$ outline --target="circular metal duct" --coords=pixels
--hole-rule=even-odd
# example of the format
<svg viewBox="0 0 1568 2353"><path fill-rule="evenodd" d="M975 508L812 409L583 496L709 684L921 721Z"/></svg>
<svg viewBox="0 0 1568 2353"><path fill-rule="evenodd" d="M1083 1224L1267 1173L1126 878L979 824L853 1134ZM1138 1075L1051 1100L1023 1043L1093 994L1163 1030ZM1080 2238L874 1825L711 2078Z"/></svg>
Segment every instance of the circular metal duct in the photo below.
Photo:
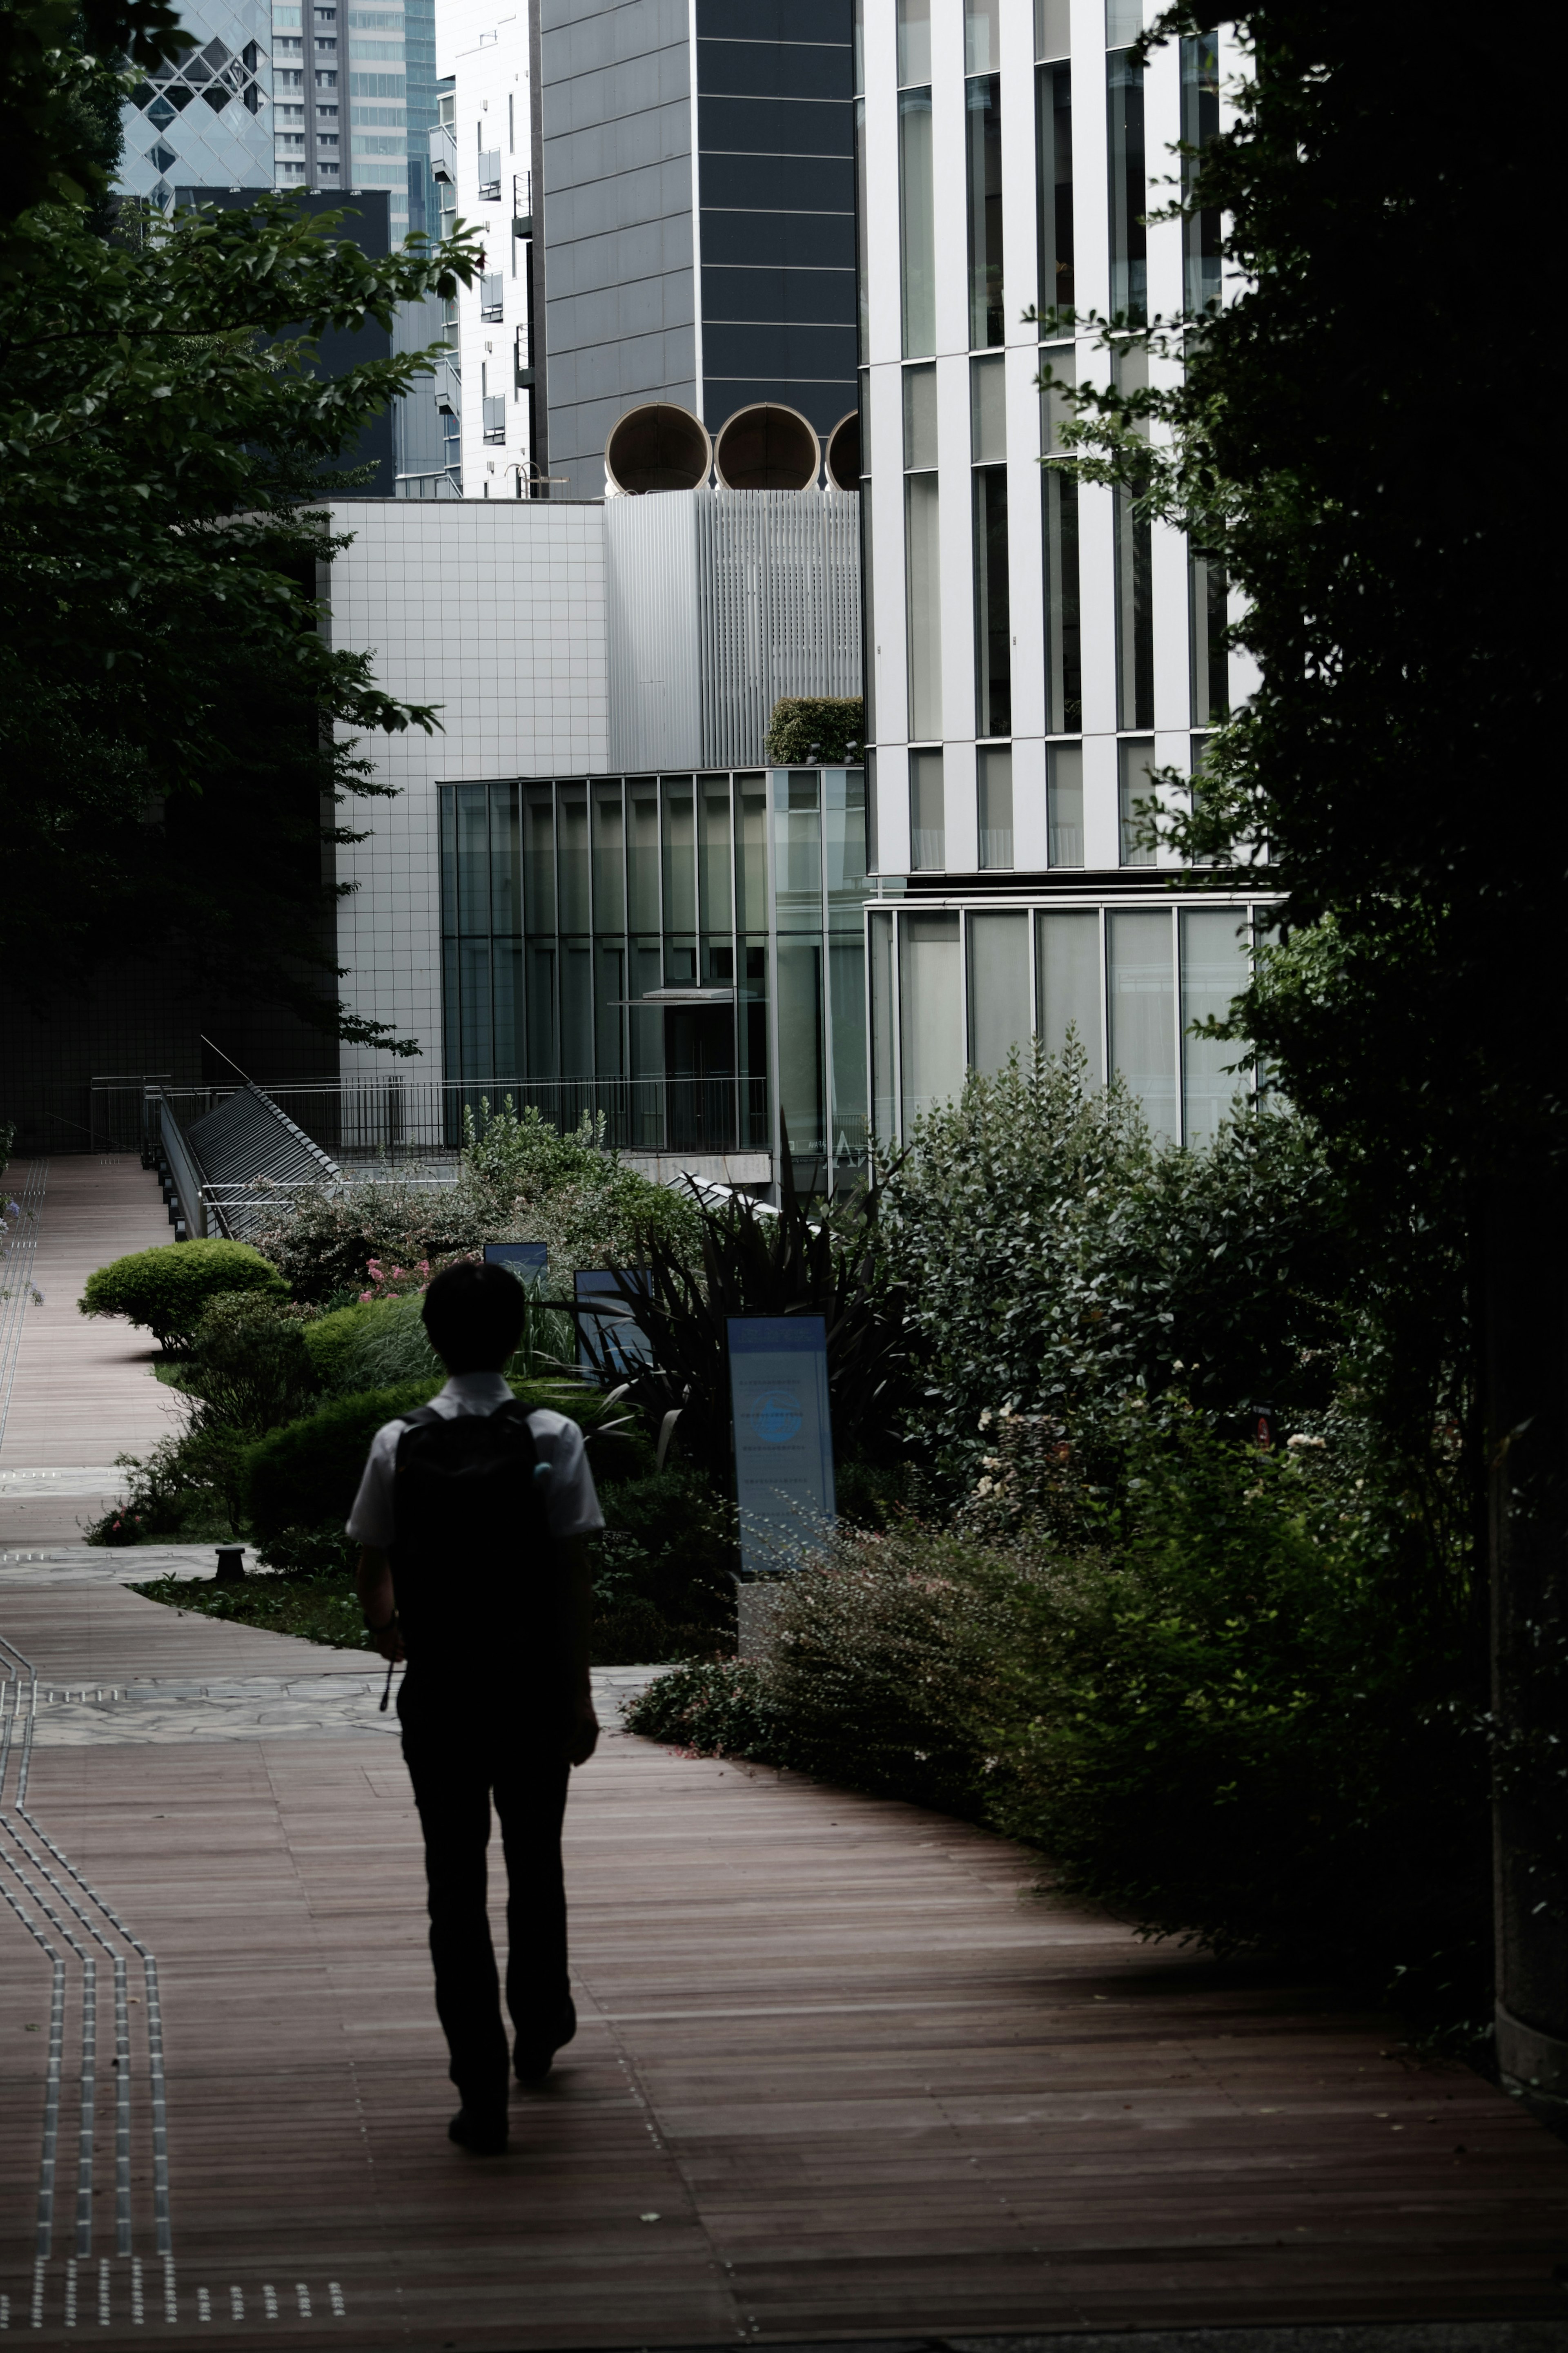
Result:
<svg viewBox="0 0 1568 2353"><path fill-rule="evenodd" d="M858 491L861 470L860 413L856 409L845 416L834 427L827 442L826 469L829 480L839 491Z"/></svg>
<svg viewBox="0 0 1568 2353"><path fill-rule="evenodd" d="M605 462L607 483L614 491L633 495L663 491L693 489L706 480L712 462L712 446L703 424L686 408L674 404L650 403L630 409L615 423L605 445Z"/></svg>
<svg viewBox="0 0 1568 2353"><path fill-rule="evenodd" d="M715 464L719 480L729 489L801 491L816 483L821 462L820 446L814 428L799 412L777 403L752 404L734 413L719 431L715 445Z"/></svg>

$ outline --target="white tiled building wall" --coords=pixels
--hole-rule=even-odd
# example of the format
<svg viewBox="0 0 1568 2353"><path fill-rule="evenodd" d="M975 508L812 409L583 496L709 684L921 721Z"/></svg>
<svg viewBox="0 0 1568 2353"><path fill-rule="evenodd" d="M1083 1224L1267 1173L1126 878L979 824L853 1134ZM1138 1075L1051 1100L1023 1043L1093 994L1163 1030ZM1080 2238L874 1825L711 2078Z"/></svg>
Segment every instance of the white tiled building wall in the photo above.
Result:
<svg viewBox="0 0 1568 2353"><path fill-rule="evenodd" d="M516 499L521 470L525 480L531 464L529 396L517 383L518 366L531 366L528 239L514 233L514 220L530 216L530 78L527 10L498 16L494 0L442 0L437 13L438 73L454 79L458 217L480 235L486 254L484 278L460 292L458 339L462 375L462 478L466 498Z"/></svg>
<svg viewBox="0 0 1568 2353"><path fill-rule="evenodd" d="M602 504L466 501L446 502L347 501L332 509L332 528L353 535L330 572L332 643L369 652L377 685L403 702L440 706L441 730L361 740L397 797L347 805L341 821L369 833L365 842L338 851L338 878L355 886L339 907L337 942L343 997L355 1013L419 1039L423 1058L415 1063L345 1044L340 1062L345 1079L402 1071L408 1079L437 1080L442 1075L441 921L437 787L441 783L603 773L608 768L604 515Z"/></svg>

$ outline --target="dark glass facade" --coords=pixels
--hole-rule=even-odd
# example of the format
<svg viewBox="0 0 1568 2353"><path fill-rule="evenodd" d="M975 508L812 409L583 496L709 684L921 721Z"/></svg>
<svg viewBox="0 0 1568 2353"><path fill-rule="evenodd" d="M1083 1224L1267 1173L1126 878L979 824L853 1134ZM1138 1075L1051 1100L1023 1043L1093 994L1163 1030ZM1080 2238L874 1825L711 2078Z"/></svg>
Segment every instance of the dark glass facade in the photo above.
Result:
<svg viewBox="0 0 1568 2353"><path fill-rule="evenodd" d="M700 285L705 423L715 432L735 410L753 401L773 400L798 408L824 436L856 403L857 326L855 180L851 0L696 0Z"/></svg>
<svg viewBox="0 0 1568 2353"><path fill-rule="evenodd" d="M864 1157L866 1135L863 907L867 881L864 772L824 769L465 784L441 787L444 1055L447 1074L470 1100L510 1092L566 1128L602 1113L609 1141L621 1148L663 1152L776 1151L786 1134L798 1181L818 1191Z"/></svg>

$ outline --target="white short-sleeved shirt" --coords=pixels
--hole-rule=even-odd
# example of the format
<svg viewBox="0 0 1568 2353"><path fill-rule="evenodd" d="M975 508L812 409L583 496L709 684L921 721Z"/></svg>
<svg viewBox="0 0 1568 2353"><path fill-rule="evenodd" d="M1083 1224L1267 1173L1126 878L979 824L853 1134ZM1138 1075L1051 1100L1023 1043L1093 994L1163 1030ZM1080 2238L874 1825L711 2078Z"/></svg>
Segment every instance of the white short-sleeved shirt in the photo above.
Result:
<svg viewBox="0 0 1568 2353"><path fill-rule="evenodd" d="M542 1409L527 1416L540 1463L549 1466L546 1509L552 1534L562 1540L584 1535L605 1526L580 1428L565 1415ZM397 1444L408 1422L401 1418L383 1425L374 1435L345 1532L360 1545L386 1551L395 1542L394 1484ZM447 1419L464 1414L487 1415L511 1399L512 1392L500 1373L483 1372L453 1376L429 1405Z"/></svg>

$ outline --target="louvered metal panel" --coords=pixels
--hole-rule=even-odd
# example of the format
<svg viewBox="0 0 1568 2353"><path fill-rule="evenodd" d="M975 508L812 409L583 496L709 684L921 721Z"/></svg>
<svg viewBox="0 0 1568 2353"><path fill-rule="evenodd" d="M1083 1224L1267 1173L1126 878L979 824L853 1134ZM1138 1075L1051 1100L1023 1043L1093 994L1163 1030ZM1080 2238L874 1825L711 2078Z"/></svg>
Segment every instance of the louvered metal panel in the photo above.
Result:
<svg viewBox="0 0 1568 2353"><path fill-rule="evenodd" d="M737 491L719 488L695 492L701 631L701 764L710 768L754 766L764 759L763 743L774 703L783 696L853 696L861 691L858 497L836 491Z"/></svg>
<svg viewBox="0 0 1568 2353"><path fill-rule="evenodd" d="M247 1198L249 1188L261 1179L282 1187L340 1182L342 1170L261 1089L251 1085L231 1096L180 1131L170 1105L161 1104L161 1125L167 1148L182 1149L194 1164L206 1216L193 1217L194 1203L184 1203L192 1231L207 1230L214 1223L226 1234L243 1239L261 1219L261 1204Z"/></svg>

